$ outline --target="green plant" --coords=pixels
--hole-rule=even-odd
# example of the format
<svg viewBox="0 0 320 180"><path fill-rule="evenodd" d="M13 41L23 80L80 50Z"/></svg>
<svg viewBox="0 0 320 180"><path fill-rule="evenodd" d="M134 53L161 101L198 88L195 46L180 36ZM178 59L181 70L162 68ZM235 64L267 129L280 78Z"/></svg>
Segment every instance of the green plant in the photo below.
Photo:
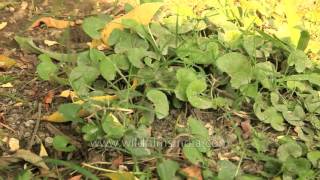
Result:
<svg viewBox="0 0 320 180"><path fill-rule="evenodd" d="M320 82L319 67L316 62L310 60L304 50L308 47L310 36L305 30L301 30L298 37L280 38L262 30L260 20L254 17L257 9L248 7L238 7L226 0L225 4L214 2L221 7L211 11L204 11L204 17L191 13L186 17L178 13L167 15L161 23L152 23L148 25L142 25L132 20L122 20L123 30L115 29L111 34L108 40L111 49L103 51L93 48L70 57L65 54L57 54L40 49L29 39L15 37L21 47L37 53L43 53L39 57L40 63L36 69L41 79L66 83L74 90L81 102L64 104L59 107L59 112L67 119L80 126L85 141L106 140L122 141L115 147L110 147L131 155L135 161L148 157L156 157L160 159L157 165L157 173L161 179L173 179L177 174L180 165L172 160L162 158L160 149L148 146L148 140L153 138L148 129L156 118L163 121L170 119L170 109L183 106L214 111L226 119L232 119L235 112L246 111L255 123L273 128L270 131L282 134L290 133L292 126L298 135L296 140L285 138L276 143L277 155L268 155L270 144L264 132L254 131L248 147L242 143L237 152L241 152L241 159L237 167L232 161L222 160L218 162L218 173L210 173L210 161L212 147L207 144L211 138L204 124L193 116L187 119L187 128L182 130L188 135L188 142L181 147L187 163L200 166L203 175L217 179L259 179L254 175L246 174L239 169L245 155L264 164L264 170L257 175L267 178L281 176L288 178L316 177L319 157L317 147L313 141L319 141L319 90ZM94 39L99 39L103 20L99 17L88 17L82 27L87 34ZM57 150L69 152L75 149L64 137L55 137L54 146ZM93 97L107 95L115 98L97 102ZM81 114L92 115L88 121L81 118ZM219 14L208 16L213 11ZM59 60L58 66L52 59ZM189 14L187 10L181 14ZM73 60L69 63L66 59Z"/></svg>

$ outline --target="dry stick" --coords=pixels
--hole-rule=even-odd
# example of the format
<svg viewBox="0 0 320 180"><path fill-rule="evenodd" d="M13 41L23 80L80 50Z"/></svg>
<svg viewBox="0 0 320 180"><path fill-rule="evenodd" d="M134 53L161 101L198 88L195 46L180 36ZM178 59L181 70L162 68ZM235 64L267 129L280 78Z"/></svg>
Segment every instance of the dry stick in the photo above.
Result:
<svg viewBox="0 0 320 180"><path fill-rule="evenodd" d="M41 103L38 103L38 116L36 124L34 129L30 140L28 144L27 149L29 150L31 149L35 139L35 137L39 128L39 126L41 118Z"/></svg>
<svg viewBox="0 0 320 180"><path fill-rule="evenodd" d="M0 121L0 126L4 126L3 127L8 129L14 132L17 132L9 126L1 122Z"/></svg>

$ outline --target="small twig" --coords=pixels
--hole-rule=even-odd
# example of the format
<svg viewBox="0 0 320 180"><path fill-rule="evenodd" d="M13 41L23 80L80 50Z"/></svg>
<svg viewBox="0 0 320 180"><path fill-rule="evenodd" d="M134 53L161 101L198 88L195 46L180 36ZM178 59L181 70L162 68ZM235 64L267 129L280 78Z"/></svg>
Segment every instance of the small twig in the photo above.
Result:
<svg viewBox="0 0 320 180"><path fill-rule="evenodd" d="M2 126L14 132L17 132L9 126L1 122L0 121L0 126Z"/></svg>
<svg viewBox="0 0 320 180"><path fill-rule="evenodd" d="M41 117L41 103L38 103L38 116L36 124L34 129L30 140L28 144L27 149L29 150L31 149L35 139L35 137L39 128Z"/></svg>
<svg viewBox="0 0 320 180"><path fill-rule="evenodd" d="M110 173L116 173L117 171L106 169L94 166L91 165L86 163L81 163L82 166L86 167L100 171Z"/></svg>
<svg viewBox="0 0 320 180"><path fill-rule="evenodd" d="M240 170L242 162L243 162L243 157L244 159L245 152L242 152L242 154L239 162L237 166L236 173L235 171L234 177L238 177L237 176Z"/></svg>

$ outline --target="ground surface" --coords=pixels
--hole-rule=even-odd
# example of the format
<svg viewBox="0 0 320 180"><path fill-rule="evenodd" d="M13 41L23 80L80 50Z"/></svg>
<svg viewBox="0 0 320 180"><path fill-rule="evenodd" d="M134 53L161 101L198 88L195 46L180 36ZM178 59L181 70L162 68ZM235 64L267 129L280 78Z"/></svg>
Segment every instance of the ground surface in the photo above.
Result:
<svg viewBox="0 0 320 180"><path fill-rule="evenodd" d="M21 50L13 38L17 35L21 35L32 38L39 47L58 52L78 52L88 48L87 44L91 39L81 30L81 24L84 18L93 15L104 13L117 15L122 12L123 8L114 6L103 2L79 0L71 1L29 0L31 1L16 2L0 9L0 22L8 22L7 26L0 31L0 54L7 56L17 61L17 65L10 69L0 70L0 85L10 83L13 87L0 87L0 138L4 140L0 145L0 170L6 166L10 167L8 171L0 171L0 175L5 179L13 179L17 172L26 169L31 169L35 176L49 176L62 179L73 177L78 174L64 167L54 168L54 175L46 172L41 172L34 166L35 162L28 163L25 157L23 162L13 163L3 158L14 153L18 140L19 144L18 149L25 149L39 155L41 150L45 149L50 158L76 162L85 166L95 165L97 166L87 168L97 175L118 170L131 171L135 168L135 159L120 150L105 148L93 148L83 141L83 135L77 125L71 122L63 123L52 123L41 120L44 115L48 115L56 111L59 105L69 101L58 96L63 91L71 88L55 83L41 80L36 73L36 67L39 62L37 55ZM179 127L183 130L187 125L187 119L190 115L202 120L212 139L213 154L208 160L208 167L216 172L220 169L216 163L220 160L229 160L235 163L244 174L260 174L263 170L263 162L245 155L242 149L245 144L250 144L252 140L249 136L253 136L251 125L258 132L264 132L266 141L270 144L268 151L268 156L276 156L278 145L277 136L289 135L298 136L290 126L286 132L277 132L268 125L261 123L251 112L237 111L222 112L218 110L198 110L186 104L182 109L170 110L170 115L163 120L155 120L149 130L153 137L169 139L171 143L183 143L188 141L188 135L174 133ZM34 20L42 16L49 16L62 19L69 19L74 21L76 25L70 28L60 30L41 26L30 30L28 29ZM186 160L182 153L182 148L178 146L171 148L165 143L162 152L162 156L170 158L180 163L182 167L193 167ZM78 150L68 153L58 151L53 148L53 136L62 135L68 137L70 141ZM145 159L138 162L141 169L147 169L152 171L152 177L156 176L157 157ZM43 42L46 40L57 41L60 45L49 46ZM48 97L53 102L46 103ZM97 161L103 165L96 165Z"/></svg>
<svg viewBox="0 0 320 180"><path fill-rule="evenodd" d="M106 149L92 149L85 147L80 135L77 131L70 123L64 124L55 124L43 121L38 118L44 115L52 113L56 108L59 103L65 102L63 98L55 97L53 103L46 108L44 102L44 100L50 90L56 95L67 88L60 85L50 83L40 80L35 73L38 62L36 55L24 52L20 50L14 39L14 35L22 35L30 37L42 47L62 52L68 48L78 50L85 47L89 39L82 31L79 26L73 27L70 31L70 36L63 40L62 36L67 30L61 30L45 28L39 28L29 31L28 28L33 20L44 15L50 14L55 17L69 17L80 22L82 18L96 13L100 12L111 8L103 4L100 7L96 7L94 3L87 2L75 3L71 1L64 1L52 3L40 2L24 1L25 7L21 10L22 3L13 4L5 8L0 11L0 20L9 24L0 32L3 34L0 38L0 54L4 54L17 60L18 66L9 70L1 72L2 83L11 82L14 87L8 88L0 88L0 114L2 126L3 137L14 138L19 139L21 149L29 149L37 154L40 150L40 142L42 142L50 156L60 159L70 159L80 162L110 161L120 155L115 152L110 152ZM214 133L216 141L214 143L217 147L218 154L222 157L224 153L229 157L237 159L240 157L234 156L229 150L232 145L237 140L232 126L237 126L238 120L231 124L215 121L216 117L214 112L204 112L190 109L189 112L172 112L173 116L167 120L175 118L179 115L186 116L186 114L192 114L206 122L206 126L211 128L212 134ZM68 157L53 150L52 143L53 137L60 134L70 137L78 147L81 147L81 153L69 154ZM160 137L164 136L173 138L171 123L167 121L158 121L154 130L155 137ZM49 47L43 43L46 40L55 40L67 45L61 48L56 46ZM10 147L1 145L3 155L10 154ZM244 167L251 171L255 171L256 166L248 164ZM16 174L14 168L12 172L5 175L9 177ZM182 124L185 124L186 117L182 117ZM176 149L168 149L176 154ZM130 162L130 158L125 160Z"/></svg>

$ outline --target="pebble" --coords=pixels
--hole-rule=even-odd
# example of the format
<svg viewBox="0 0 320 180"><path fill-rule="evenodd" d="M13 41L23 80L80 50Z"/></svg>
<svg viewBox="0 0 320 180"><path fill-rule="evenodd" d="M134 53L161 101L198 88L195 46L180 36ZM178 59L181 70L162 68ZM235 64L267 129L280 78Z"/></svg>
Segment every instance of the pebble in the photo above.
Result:
<svg viewBox="0 0 320 180"><path fill-rule="evenodd" d="M83 23L84 22L80 19L78 19L74 22L78 25L79 25Z"/></svg>
<svg viewBox="0 0 320 180"><path fill-rule="evenodd" d="M31 133L29 132L25 132L23 136L26 138L31 136Z"/></svg>
<svg viewBox="0 0 320 180"><path fill-rule="evenodd" d="M25 122L24 121L24 125L27 127L30 127L34 125L35 123L35 121L33 120L29 120Z"/></svg>
<svg viewBox="0 0 320 180"><path fill-rule="evenodd" d="M13 7L9 7L9 11L12 12L16 11L15 10Z"/></svg>

